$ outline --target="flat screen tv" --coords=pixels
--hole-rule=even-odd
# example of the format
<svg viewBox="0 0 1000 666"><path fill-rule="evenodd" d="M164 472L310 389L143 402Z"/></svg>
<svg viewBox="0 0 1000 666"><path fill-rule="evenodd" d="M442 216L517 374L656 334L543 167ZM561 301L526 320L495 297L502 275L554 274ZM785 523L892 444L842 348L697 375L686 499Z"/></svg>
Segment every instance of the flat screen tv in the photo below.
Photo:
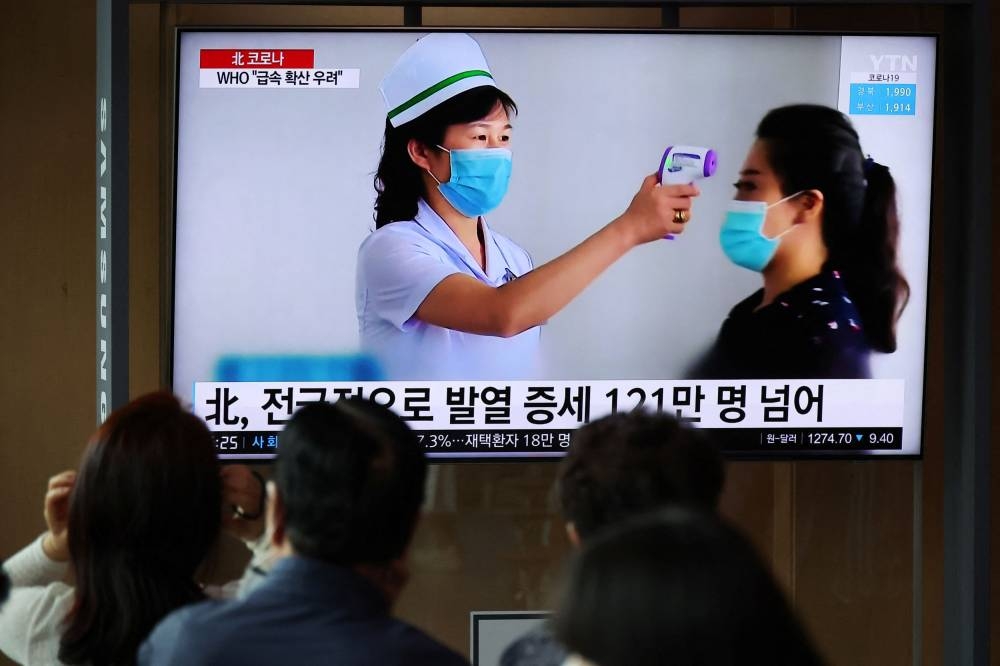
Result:
<svg viewBox="0 0 1000 666"><path fill-rule="evenodd" d="M361 394L393 408L416 430L430 457L450 459L529 459L561 456L577 427L604 415L639 408L666 412L715 434L727 454L741 458L920 455L925 367L936 42L934 37L593 31L483 31L470 33L489 63L473 87L493 84L516 103L500 130L469 125L468 140L511 151L509 182L476 229L481 252L477 258L445 220L458 210L441 188L417 174L424 188L415 218L375 225L376 183L389 114L426 114L442 88L382 91L382 79L426 30L182 30L177 50L172 385L211 426L222 458L248 460L276 455L282 427L296 409L309 402ZM681 234L616 252L582 291L563 265L560 279L539 279L538 273L623 214L648 175L694 182L700 191ZM812 130L782 144L757 139L758 124L774 108L806 104L838 108L857 132L860 147L818 170L841 178L768 199L755 165L786 189L820 147ZM560 301L552 313L523 330L491 324L475 310L496 306L493 292L451 314L423 304L445 279L462 272L495 291L533 288L532 303ZM894 181L898 234L863 213L844 211L835 188L848 181L859 208L886 172ZM476 166L417 141L416 151L474 179ZM827 256L803 260L802 247L825 248ZM899 280L885 274L898 269L910 290L904 306ZM732 205L733 198L764 200L773 207ZM440 170L434 181L464 184Z"/></svg>

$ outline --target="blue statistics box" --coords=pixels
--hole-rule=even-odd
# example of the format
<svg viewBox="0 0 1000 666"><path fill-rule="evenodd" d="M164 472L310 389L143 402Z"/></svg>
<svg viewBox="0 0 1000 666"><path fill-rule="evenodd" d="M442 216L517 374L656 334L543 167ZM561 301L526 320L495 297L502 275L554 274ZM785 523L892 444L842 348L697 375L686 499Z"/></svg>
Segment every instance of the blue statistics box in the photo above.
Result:
<svg viewBox="0 0 1000 666"><path fill-rule="evenodd" d="M891 84L879 83L851 83L850 102L849 111L850 115L901 115L914 116L916 111L916 84L895 83Z"/></svg>

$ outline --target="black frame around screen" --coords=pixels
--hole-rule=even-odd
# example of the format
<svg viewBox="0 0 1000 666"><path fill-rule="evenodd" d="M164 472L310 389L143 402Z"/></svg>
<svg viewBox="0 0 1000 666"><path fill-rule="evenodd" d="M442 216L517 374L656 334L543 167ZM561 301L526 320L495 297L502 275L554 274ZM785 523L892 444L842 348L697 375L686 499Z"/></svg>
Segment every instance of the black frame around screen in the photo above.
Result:
<svg viewBox="0 0 1000 666"><path fill-rule="evenodd" d="M774 30L714 30L644 29L539 28L535 29L476 28L368 27L300 27L206 26L177 28L175 34L173 90L172 180L170 221L169 304L167 384L172 387L174 363L173 347L176 304L174 286L176 259L177 164L179 111L180 43L184 33L310 32L325 33L402 33L425 34L435 32L459 32L509 34L608 34L719 35L848 37L853 36L892 37L934 37L937 68L935 75L935 120L932 132L932 145L935 152L937 148L940 69L941 63L939 34L926 32L845 32ZM929 353L928 339L931 311L929 283L923 286L928 295L926 316L924 321L923 398L919 449L917 453L866 454L854 452L840 454L829 452L812 453L801 451L787 452L757 452L729 451L724 455L731 460L917 460L922 458L926 428L927 365ZM561 457L543 458L521 457L493 457L486 454L482 457L432 458L432 463L458 462L465 464L485 463L559 461ZM232 458L226 462L267 463L275 456L262 454L258 457ZM932 232L928 240L928 277L933 267L936 253ZM934 196L933 189L930 205L933 212ZM932 218L930 228L935 226Z"/></svg>

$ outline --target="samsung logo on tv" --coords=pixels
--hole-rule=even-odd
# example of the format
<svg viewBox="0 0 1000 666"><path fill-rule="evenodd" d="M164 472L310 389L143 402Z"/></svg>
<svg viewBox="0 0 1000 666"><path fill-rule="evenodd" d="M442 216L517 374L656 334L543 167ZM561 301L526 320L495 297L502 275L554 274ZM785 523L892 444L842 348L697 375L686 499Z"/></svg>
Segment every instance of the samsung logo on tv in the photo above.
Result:
<svg viewBox="0 0 1000 666"><path fill-rule="evenodd" d="M103 96L100 100L99 115L99 170L98 193L99 220L98 237L98 319L99 323L97 364L99 373L99 419L102 423L106 420L108 409L108 317L109 286L108 275L108 231L107 212L108 198L107 167L107 149L103 136L107 130L107 98Z"/></svg>

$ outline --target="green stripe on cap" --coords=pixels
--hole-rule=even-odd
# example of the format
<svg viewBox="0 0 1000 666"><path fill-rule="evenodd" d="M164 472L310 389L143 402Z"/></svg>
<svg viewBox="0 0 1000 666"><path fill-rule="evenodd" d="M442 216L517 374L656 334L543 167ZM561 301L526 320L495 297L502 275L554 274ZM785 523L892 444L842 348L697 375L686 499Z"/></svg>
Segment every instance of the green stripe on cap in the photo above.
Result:
<svg viewBox="0 0 1000 666"><path fill-rule="evenodd" d="M391 110L388 114L388 119L391 119L407 110L441 90L459 81L469 78L479 76L483 76L493 79L492 75L488 72L484 70L469 70L451 76L419 93L404 103Z"/></svg>

